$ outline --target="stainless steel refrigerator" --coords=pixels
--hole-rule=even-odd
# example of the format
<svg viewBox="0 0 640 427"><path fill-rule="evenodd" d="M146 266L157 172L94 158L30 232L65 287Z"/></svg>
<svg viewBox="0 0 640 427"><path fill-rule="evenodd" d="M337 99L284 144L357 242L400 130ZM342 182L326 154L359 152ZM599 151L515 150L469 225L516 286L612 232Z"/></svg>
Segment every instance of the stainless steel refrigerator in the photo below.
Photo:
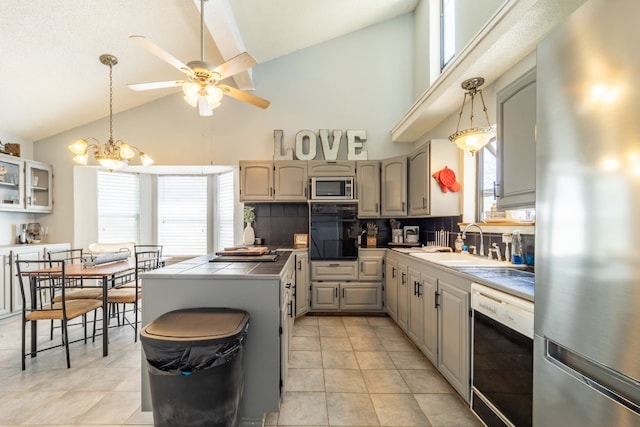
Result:
<svg viewBox="0 0 640 427"><path fill-rule="evenodd" d="M555 426L569 427L640 426L640 0L589 0L540 44L537 51L537 196L533 424L540 427Z"/></svg>

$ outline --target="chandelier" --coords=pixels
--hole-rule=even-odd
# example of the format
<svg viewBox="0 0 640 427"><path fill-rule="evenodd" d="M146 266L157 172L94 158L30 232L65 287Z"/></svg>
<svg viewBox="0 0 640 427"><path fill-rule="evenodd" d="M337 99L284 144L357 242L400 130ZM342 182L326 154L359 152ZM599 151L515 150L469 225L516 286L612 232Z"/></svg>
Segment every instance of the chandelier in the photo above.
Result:
<svg viewBox="0 0 640 427"><path fill-rule="evenodd" d="M477 89L486 81L481 77L476 77L463 81L461 86L465 91L457 125L456 132L449 136L449 140L457 145L461 149L469 152L473 154L481 149L496 137L496 132L495 125L490 125L487 109L484 100L481 89ZM474 107L474 99L477 93L480 96L487 123L486 127L474 127L473 121L474 117L473 109ZM470 122L470 127L466 129L460 130L460 121L461 121L467 96L471 97Z"/></svg>
<svg viewBox="0 0 640 427"><path fill-rule="evenodd" d="M113 83L112 74L113 66L117 64L118 60L115 56L108 54L104 54L99 57L101 64L109 66L110 93L109 104L109 139L105 144L101 144L96 138L90 137L82 139L76 141L67 148L75 155L73 161L86 166L88 158L88 152L91 147L94 157L100 165L112 171L128 165L130 159L134 158L137 150L141 162L145 167L155 163L150 157L136 147L128 145L123 140L113 141Z"/></svg>

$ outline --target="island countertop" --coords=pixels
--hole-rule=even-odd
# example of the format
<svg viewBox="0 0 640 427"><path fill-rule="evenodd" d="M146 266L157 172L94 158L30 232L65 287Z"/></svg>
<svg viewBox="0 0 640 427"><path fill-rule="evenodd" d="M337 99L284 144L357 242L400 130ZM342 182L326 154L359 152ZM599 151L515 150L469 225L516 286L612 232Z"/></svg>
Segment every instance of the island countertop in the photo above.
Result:
<svg viewBox="0 0 640 427"><path fill-rule="evenodd" d="M272 278L280 275L288 260L292 253L290 250L279 250L274 252L278 255L275 261L222 261L214 262L210 261L217 256L212 253L187 260L148 272L144 273L144 277L162 277L178 275L182 277L188 276L193 279L198 276L211 278L213 275L216 278L238 278L238 276L243 276L243 278L254 279Z"/></svg>

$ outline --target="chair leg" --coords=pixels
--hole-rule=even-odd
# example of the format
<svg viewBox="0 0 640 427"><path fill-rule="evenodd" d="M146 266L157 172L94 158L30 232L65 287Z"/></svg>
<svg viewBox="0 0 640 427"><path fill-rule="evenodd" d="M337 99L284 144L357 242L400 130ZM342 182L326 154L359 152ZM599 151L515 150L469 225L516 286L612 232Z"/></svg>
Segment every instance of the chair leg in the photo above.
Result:
<svg viewBox="0 0 640 427"><path fill-rule="evenodd" d="M22 370L25 370L25 361L26 353L25 349L26 343L25 344L26 338L26 320L23 315L22 322Z"/></svg>
<svg viewBox="0 0 640 427"><path fill-rule="evenodd" d="M86 345L87 341L87 317L86 313L82 315L82 320L84 332L84 342Z"/></svg>
<svg viewBox="0 0 640 427"><path fill-rule="evenodd" d="M134 303L134 310L135 314L134 319L134 342L138 342L137 341L138 332L137 334L138 327L137 329L138 323L138 304L137 299Z"/></svg>
<svg viewBox="0 0 640 427"><path fill-rule="evenodd" d="M69 342L67 325L67 321L66 319L62 319L62 325L63 333L62 331L66 355L67 367L69 370L70 366Z"/></svg>
<svg viewBox="0 0 640 427"><path fill-rule="evenodd" d="M97 310L98 309L94 310L93 331L92 338L92 342L95 342L96 325L97 321ZM104 314L104 309L103 311L103 316Z"/></svg>

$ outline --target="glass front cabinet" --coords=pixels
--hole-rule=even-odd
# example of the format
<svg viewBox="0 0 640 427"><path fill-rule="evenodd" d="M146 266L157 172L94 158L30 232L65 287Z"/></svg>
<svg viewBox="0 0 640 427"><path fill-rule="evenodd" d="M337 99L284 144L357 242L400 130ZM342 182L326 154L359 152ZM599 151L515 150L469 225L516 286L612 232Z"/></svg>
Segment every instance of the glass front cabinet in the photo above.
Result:
<svg viewBox="0 0 640 427"><path fill-rule="evenodd" d="M51 165L23 159L8 155L0 154L0 210L6 211L51 212L53 207L52 198L52 182L53 178Z"/></svg>

